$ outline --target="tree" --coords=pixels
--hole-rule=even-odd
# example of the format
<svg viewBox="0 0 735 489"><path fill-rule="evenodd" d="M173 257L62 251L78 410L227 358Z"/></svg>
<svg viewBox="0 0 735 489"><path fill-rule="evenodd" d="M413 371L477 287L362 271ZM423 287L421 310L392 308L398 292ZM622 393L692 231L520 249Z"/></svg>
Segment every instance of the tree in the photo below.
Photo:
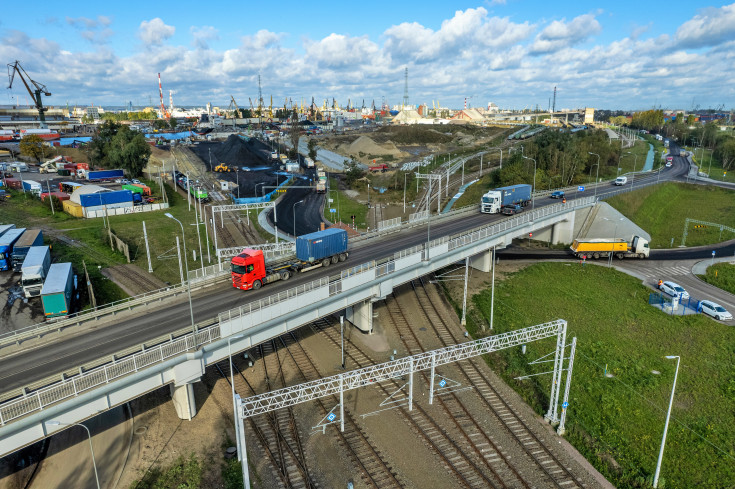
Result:
<svg viewBox="0 0 735 489"><path fill-rule="evenodd" d="M315 162L317 158L317 154L316 141L314 138L310 138L307 144L308 152L308 156Z"/></svg>
<svg viewBox="0 0 735 489"><path fill-rule="evenodd" d="M724 170L729 170L731 166L735 160L735 138L729 137L724 139L719 143L715 153L717 155L721 162Z"/></svg>
<svg viewBox="0 0 735 489"><path fill-rule="evenodd" d="M43 141L40 136L32 134L23 137L20 142L20 151L22 155L29 156L35 158L37 162L40 162L45 152L43 148Z"/></svg>
<svg viewBox="0 0 735 489"><path fill-rule="evenodd" d="M146 164L151 153L151 147L147 143L143 134L137 131L133 131L127 126L108 120L98 128L97 132L88 145L88 155L92 164L106 168L120 168L126 171L132 177L139 176Z"/></svg>
<svg viewBox="0 0 735 489"><path fill-rule="evenodd" d="M171 118L169 122L169 125L172 130L175 130L178 124L176 120L177 119Z"/></svg>
<svg viewBox="0 0 735 489"><path fill-rule="evenodd" d="M365 176L365 171L360 168L357 162L353 161L344 160L345 175L346 183L350 186L354 184L358 180Z"/></svg>
<svg viewBox="0 0 735 489"><path fill-rule="evenodd" d="M289 135L291 143L292 143L292 147L297 153L298 151L298 145L300 137L300 129L298 125L294 124L293 124Z"/></svg>

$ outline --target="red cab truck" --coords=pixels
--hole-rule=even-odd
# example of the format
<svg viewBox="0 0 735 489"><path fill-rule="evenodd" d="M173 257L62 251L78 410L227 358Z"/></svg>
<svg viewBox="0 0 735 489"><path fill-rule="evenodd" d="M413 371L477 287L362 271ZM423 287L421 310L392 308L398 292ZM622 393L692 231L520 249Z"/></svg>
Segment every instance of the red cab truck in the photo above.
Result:
<svg viewBox="0 0 735 489"><path fill-rule="evenodd" d="M262 250L246 249L232 259L231 264L231 273L233 287L244 290L259 289L262 285L281 280L287 280L296 273L308 271L320 267L325 267L338 262L347 260L348 254L347 250L348 240L346 230L337 228L331 228L302 236L296 238L296 259L282 261L266 265Z"/></svg>

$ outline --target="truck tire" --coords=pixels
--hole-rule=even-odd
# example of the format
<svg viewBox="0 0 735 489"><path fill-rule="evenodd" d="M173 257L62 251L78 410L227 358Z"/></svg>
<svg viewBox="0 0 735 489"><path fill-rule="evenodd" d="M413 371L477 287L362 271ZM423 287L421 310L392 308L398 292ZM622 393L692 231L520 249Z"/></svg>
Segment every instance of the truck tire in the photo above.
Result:
<svg viewBox="0 0 735 489"><path fill-rule="evenodd" d="M598 252L594 252L592 256L595 259L599 259L600 255Z"/></svg>
<svg viewBox="0 0 735 489"><path fill-rule="evenodd" d="M642 253L640 253L639 255L638 253L638 258L640 259L644 259L645 257L646 256Z"/></svg>
<svg viewBox="0 0 735 489"><path fill-rule="evenodd" d="M258 290L261 288L262 284L263 283L259 280L257 280L253 282L252 289L254 290Z"/></svg>
<svg viewBox="0 0 735 489"><path fill-rule="evenodd" d="M331 263L334 264L338 263L339 259L339 256L337 255L335 255L331 257Z"/></svg>
<svg viewBox="0 0 735 489"><path fill-rule="evenodd" d="M624 258L624 254L622 253L618 253L617 256L618 259L622 260Z"/></svg>
<svg viewBox="0 0 735 489"><path fill-rule="evenodd" d="M281 274L281 280L284 281L288 280L291 276L291 272L288 270L283 270Z"/></svg>
<svg viewBox="0 0 735 489"><path fill-rule="evenodd" d="M344 253L340 253L338 257L338 259L340 262L344 262L347 258L347 255Z"/></svg>
<svg viewBox="0 0 735 489"><path fill-rule="evenodd" d="M327 267L331 264L331 260L330 258L326 258L322 260L322 265L323 267Z"/></svg>

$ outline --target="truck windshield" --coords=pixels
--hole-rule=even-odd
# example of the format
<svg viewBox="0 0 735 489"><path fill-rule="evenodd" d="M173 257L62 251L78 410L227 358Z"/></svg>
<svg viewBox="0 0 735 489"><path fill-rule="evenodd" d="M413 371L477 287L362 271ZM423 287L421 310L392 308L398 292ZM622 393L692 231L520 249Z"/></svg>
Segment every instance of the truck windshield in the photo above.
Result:
<svg viewBox="0 0 735 489"><path fill-rule="evenodd" d="M487 197L483 196L482 199L482 203L493 203L495 199L491 197Z"/></svg>
<svg viewBox="0 0 735 489"><path fill-rule="evenodd" d="M22 281L23 286L26 286L40 284L44 281L41 277L36 277L38 278L24 279Z"/></svg>
<svg viewBox="0 0 735 489"><path fill-rule="evenodd" d="M1 252L0 253L0 260L5 260L5 254Z"/></svg>
<svg viewBox="0 0 735 489"><path fill-rule="evenodd" d="M245 274L253 271L254 267L252 264L248 265L238 265L232 264L232 273L241 274Z"/></svg>

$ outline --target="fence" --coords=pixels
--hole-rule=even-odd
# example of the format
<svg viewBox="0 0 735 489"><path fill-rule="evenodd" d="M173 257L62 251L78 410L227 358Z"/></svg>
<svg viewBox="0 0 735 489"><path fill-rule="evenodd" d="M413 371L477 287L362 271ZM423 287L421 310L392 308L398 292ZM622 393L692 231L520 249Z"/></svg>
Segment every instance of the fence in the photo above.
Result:
<svg viewBox="0 0 735 489"><path fill-rule="evenodd" d="M664 312L670 315L682 315L695 314L699 312L699 301L689 297L683 300L676 300L659 292L653 292L649 294L648 304L659 308Z"/></svg>
<svg viewBox="0 0 735 489"><path fill-rule="evenodd" d="M150 204L120 208L109 208L106 210L102 209L102 210L88 211L84 214L86 218L95 218L109 216L121 215L155 211L169 208L169 203L158 203L156 204Z"/></svg>
<svg viewBox="0 0 735 489"><path fill-rule="evenodd" d="M383 231L395 228L400 227L402 223L402 219L399 217L390 219L378 222L378 231Z"/></svg>
<svg viewBox="0 0 735 489"><path fill-rule="evenodd" d="M293 180L293 176L289 176L285 181L278 185L278 187L270 192L261 197L241 198L233 198L234 203L238 204L261 203L270 202L271 198L278 190L287 185Z"/></svg>

